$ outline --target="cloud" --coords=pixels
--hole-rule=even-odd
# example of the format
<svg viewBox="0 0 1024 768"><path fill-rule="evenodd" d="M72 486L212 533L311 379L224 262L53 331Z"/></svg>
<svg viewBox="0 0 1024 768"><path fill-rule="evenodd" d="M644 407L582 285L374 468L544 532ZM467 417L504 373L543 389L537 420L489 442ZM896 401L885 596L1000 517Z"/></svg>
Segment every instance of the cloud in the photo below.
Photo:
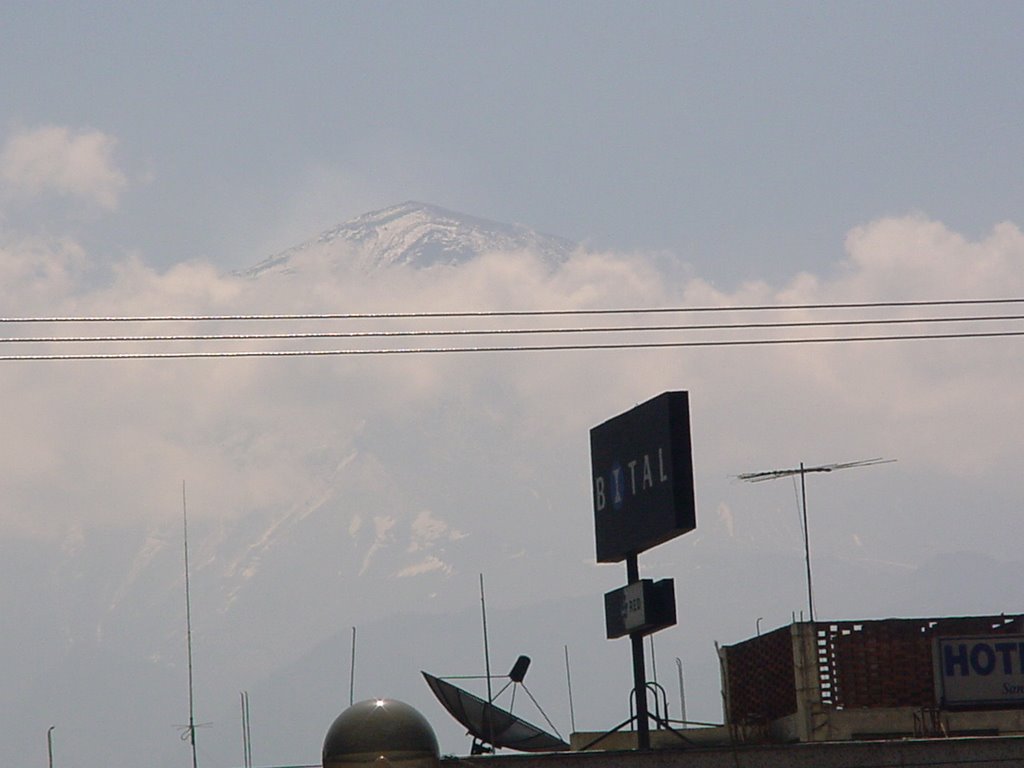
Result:
<svg viewBox="0 0 1024 768"><path fill-rule="evenodd" d="M0 486L11 503L0 514L19 529L58 533L75 520L118 523L175 516L174 490L186 476L198 516L240 518L255 510L291 505L297 489L316 487L345 500L346 525L364 572L415 567L414 557L444 543L444 563L464 571L481 566L467 542L493 542L494 556L554 556L563 541L588 556L588 428L665 389L690 390L701 509L728 509L736 541L790 541L790 530L752 518L748 508L770 498L725 483L734 474L798 463L842 461L880 455L899 459L898 466L870 470L873 484L901 476L1000 484L1011 476L1024 402L1011 396L1024 373L1024 358L1007 353L1007 340L950 341L663 350L176 361L86 361L75 363L7 363L0 398L18 406L5 419L11 438L0 450L6 471ZM23 315L223 314L370 311L737 305L1024 295L1024 234L1004 223L974 241L929 218L912 216L869 222L848 234L845 258L827 272L794 276L787 284L749 283L728 294L695 277L671 279L642 254L579 253L555 270L531 254L488 254L457 268L354 273L325 258L309 259L300 272L252 280L217 273L210 265L193 261L161 273L132 258L115 265L109 284L97 289L78 282L89 257L72 242L21 241L0 249L0 300ZM195 341L76 345L7 345L6 351L107 351L211 349ZM225 322L218 324L111 325L108 333L235 333L257 329ZM226 350L385 345L381 340L222 341L214 346ZM865 548L882 547L882 558L894 559L900 545L868 536L866 523L855 528ZM398 330L397 320L336 323L333 330ZM35 327L31 333L81 335L93 328ZM955 530L952 512L943 512L936 532ZM258 330L322 330L308 322ZM465 327L466 321L439 320L432 329ZM781 488L778 504L792 506L792 490ZM425 509L445 509L445 521L432 517ZM344 456L361 457L336 473ZM588 340L583 333L558 340ZM792 319L815 319L810 310Z"/></svg>
<svg viewBox="0 0 1024 768"><path fill-rule="evenodd" d="M0 152L0 175L10 194L21 197L36 197L50 193L73 198L111 211L118 207L119 199L128 182L125 174L116 167L113 157L117 142L114 137L99 131L73 132L70 128L50 125L15 134L8 139Z"/></svg>
<svg viewBox="0 0 1024 768"><path fill-rule="evenodd" d="M882 219L853 229L846 238L847 260L844 265L845 275L834 283L833 293L840 291L856 295L873 295L879 300L900 298L910 292L922 298L946 298L954 291L957 298L983 298L1021 295L1024 284L1024 275L1013 270L1020 264L1023 235L1015 224L1007 222L998 223L986 237L973 242L939 222L920 215Z"/></svg>
<svg viewBox="0 0 1024 768"><path fill-rule="evenodd" d="M83 276L88 267L88 255L79 243L68 237L51 238L28 237L0 246L0 284L6 288L1 291L6 314L35 314L47 306L68 305L82 289Z"/></svg>

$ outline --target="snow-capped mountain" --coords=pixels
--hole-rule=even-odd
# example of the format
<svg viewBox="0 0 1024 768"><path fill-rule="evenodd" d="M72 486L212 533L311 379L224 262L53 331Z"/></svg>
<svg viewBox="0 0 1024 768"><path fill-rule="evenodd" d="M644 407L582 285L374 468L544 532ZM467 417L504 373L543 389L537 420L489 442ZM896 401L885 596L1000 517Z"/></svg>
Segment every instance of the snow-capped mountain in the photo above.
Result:
<svg viewBox="0 0 1024 768"><path fill-rule="evenodd" d="M249 278L271 273L290 273L304 256L319 255L348 261L358 270L371 271L377 268L400 265L424 268L440 265L453 266L470 260L483 253L529 251L553 265L564 262L577 246L563 238L540 234L522 225L498 223L422 203L410 201L402 204L364 214L323 232L317 237L265 259L244 273Z"/></svg>

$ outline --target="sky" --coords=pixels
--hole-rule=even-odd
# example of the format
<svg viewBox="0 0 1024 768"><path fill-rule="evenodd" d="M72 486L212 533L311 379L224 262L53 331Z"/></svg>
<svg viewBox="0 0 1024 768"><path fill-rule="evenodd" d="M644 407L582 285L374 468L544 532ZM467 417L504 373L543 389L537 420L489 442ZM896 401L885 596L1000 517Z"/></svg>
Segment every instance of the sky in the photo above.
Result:
<svg viewBox="0 0 1024 768"><path fill-rule="evenodd" d="M835 263L844 231L881 216L922 212L973 238L1018 213L1024 194L1015 158L1021 156L1018 5L989 2L982 13L968 3L904 3L885 9L858 3L581 3L307 3L300 4L150 4L127 10L120 4L13 4L6 9L2 53L2 122L9 136L47 126L103 133L125 182L115 216L80 222L82 236L105 254L141 251L148 262L163 268L196 257L236 269L361 212L414 198L617 250L667 250L724 286ZM45 208L24 206L6 215L41 224L49 220Z"/></svg>
<svg viewBox="0 0 1024 768"><path fill-rule="evenodd" d="M916 3L305 3L8 4L0 37L0 308L3 318L100 316L560 309L1024 298L1024 94L1020 4ZM804 609L801 532L793 482L742 484L739 473L880 457L897 461L808 480L820 614L834 618L1020 611L1020 555L1020 342L1018 338L696 349L339 358L37 362L1 360L0 529L9 571L0 595L6 615L4 737L11 761L32 762L58 710L61 743L103 761L104 728L89 696L111 657L129 672L104 705L119 719L137 668L161 691L180 691L179 517L184 479L196 536L197 615L209 665L202 691L207 709L230 712L239 690L284 674L356 624L382 627L422 610L436 616L473 610L477 575L486 570L496 612L593 599L621 584L622 569L593 563L587 436L591 427L667 389L690 391L699 529L643 556L643 575L676 578L682 621L662 641L695 672L692 712L719 718L713 641L738 642L762 625L781 626ZM294 276L245 280L233 274L356 215L412 199L578 241L582 245L557 268L528 253L489 253L451 270L396 268L371 276L313 260ZM414 651L388 639L421 668L454 663L451 642L418 637ZM4 336L84 332L83 326L4 325ZM379 674L399 698L422 696L421 684ZM68 697L44 671L78 669ZM315 699L328 724L348 696ZM564 628L581 655L598 654L574 628ZM142 732L124 754L150 754ZM168 692L165 703L180 723L182 701ZM618 724L614 714L598 711L592 727ZM440 731L444 714L416 701ZM3 356L26 348L5 341Z"/></svg>

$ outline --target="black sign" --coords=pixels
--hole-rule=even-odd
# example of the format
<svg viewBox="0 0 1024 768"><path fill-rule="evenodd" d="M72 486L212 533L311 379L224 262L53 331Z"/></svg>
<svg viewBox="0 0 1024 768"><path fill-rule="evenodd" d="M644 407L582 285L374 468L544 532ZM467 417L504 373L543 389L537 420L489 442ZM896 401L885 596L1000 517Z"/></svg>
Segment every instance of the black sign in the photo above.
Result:
<svg viewBox="0 0 1024 768"><path fill-rule="evenodd" d="M696 525L688 399L688 392L682 391L664 393L593 428L590 433L597 562L617 562L694 529Z"/></svg>
<svg viewBox="0 0 1024 768"><path fill-rule="evenodd" d="M654 583L651 579L643 579L605 594L606 632L608 640L635 634L646 635L676 624L676 609L674 593L674 580L664 579Z"/></svg>

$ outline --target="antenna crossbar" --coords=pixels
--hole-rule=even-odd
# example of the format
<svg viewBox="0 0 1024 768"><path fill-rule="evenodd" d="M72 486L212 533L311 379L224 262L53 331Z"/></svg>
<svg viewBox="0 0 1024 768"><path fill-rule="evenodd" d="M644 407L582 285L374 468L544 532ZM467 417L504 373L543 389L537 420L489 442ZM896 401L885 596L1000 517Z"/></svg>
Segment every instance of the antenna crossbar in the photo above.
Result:
<svg viewBox="0 0 1024 768"><path fill-rule="evenodd" d="M757 482L810 473L825 473L844 469L876 465L895 462L895 459L872 458L865 460L821 465L809 467L801 466L796 468L771 470L759 472L736 474L737 479L748 482Z"/></svg>
<svg viewBox="0 0 1024 768"><path fill-rule="evenodd" d="M748 482L760 482L798 475L800 479L801 491L801 508L805 561L809 620L813 623L815 619L815 612L813 595L811 562L807 510L805 476L809 473L826 473L839 470L877 465L896 462L896 459L875 458L848 462L825 464L808 467L801 462L798 468L768 470L766 471L738 474L736 478Z"/></svg>

